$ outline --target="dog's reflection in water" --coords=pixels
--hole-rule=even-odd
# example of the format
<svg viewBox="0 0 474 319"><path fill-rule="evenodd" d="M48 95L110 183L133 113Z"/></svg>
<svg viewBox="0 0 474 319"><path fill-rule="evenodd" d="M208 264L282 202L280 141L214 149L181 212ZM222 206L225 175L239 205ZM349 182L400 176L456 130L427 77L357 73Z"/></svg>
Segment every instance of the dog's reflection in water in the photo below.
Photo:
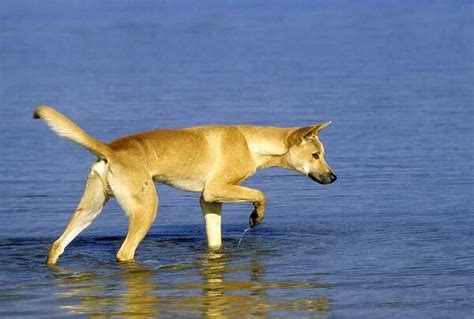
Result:
<svg viewBox="0 0 474 319"><path fill-rule="evenodd" d="M159 289L159 288L154 278L156 271L146 268L135 262L119 264L120 272L109 275L102 275L98 273L88 272L76 272L57 266L51 267L54 271L57 278L57 284L60 289L58 296L65 301L60 307L68 312L76 314L84 314L94 318L100 318L104 316L114 315L133 318L142 316L145 317L154 317L159 316L159 296L153 293Z"/></svg>
<svg viewBox="0 0 474 319"><path fill-rule="evenodd" d="M280 313L308 316L313 316L319 313L324 316L330 308L328 299L324 297L327 285L316 283L264 282L265 269L260 261L260 254L256 253L246 265L219 252L204 253L195 264L179 265L157 269L150 269L135 262L120 264L120 270L112 275L101 275L97 273L75 272L59 267L53 267L59 290L58 297L64 300L59 307L70 313L86 315L93 318L98 318L114 316L133 318L154 318L166 316L181 317L221 318L254 316L258 318ZM297 299L289 299L292 294L291 290L301 292L310 292Z"/></svg>
<svg viewBox="0 0 474 319"><path fill-rule="evenodd" d="M264 286L262 282L263 267L258 262L258 257L254 258L250 265L250 269L241 269L237 266L233 269L228 264L228 259L224 254L211 251L203 261L202 275L204 286L204 299L205 305L204 310L206 318L222 318L232 314L234 315L239 314L245 316L249 314L262 315L266 314L266 307L259 307L266 303ZM227 273L230 278L224 278Z"/></svg>

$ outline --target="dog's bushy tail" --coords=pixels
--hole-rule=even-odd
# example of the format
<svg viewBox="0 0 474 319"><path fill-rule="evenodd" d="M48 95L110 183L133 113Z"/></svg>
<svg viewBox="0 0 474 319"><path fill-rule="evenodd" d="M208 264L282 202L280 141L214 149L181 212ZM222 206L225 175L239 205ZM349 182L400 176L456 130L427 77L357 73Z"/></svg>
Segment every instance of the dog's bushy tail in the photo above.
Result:
<svg viewBox="0 0 474 319"><path fill-rule="evenodd" d="M111 153L111 148L106 144L95 139L89 135L76 124L69 119L68 118L51 107L44 105L40 105L35 110L33 114L33 118L38 119L42 119L55 133L64 138L72 141L84 147L96 155L100 158L107 159Z"/></svg>

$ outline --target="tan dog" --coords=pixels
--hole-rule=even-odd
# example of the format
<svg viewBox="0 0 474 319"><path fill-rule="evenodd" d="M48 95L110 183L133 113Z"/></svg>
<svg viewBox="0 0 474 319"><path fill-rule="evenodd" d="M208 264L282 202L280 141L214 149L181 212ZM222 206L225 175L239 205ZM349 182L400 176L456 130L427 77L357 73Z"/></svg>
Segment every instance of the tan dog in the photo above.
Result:
<svg viewBox="0 0 474 319"><path fill-rule="evenodd" d="M108 144L99 141L93 138L65 116L48 106L39 106L34 113L34 118L42 118L50 128L60 136L75 142L97 155L98 159L92 166L87 180L84 194L70 222L62 235L50 248L47 264L55 264L67 245L83 230L88 227L110 197L115 196L129 218L129 229L126 238L117 254L117 260L122 261L132 260L137 247L146 234L155 219L158 205L158 198L153 182L161 182L188 191L201 192L200 204L206 227L208 248L218 250L221 246L221 211L223 202L252 202L255 208L249 218L249 223L252 228L261 223L265 215L265 195L260 191L239 185L259 169L269 167L281 167L291 169L303 174L322 184L328 184L337 180L324 158L324 149L317 134L331 122L317 124L310 127L294 128L261 127L251 126L207 126L173 130L157 130L144 132L120 138Z"/></svg>

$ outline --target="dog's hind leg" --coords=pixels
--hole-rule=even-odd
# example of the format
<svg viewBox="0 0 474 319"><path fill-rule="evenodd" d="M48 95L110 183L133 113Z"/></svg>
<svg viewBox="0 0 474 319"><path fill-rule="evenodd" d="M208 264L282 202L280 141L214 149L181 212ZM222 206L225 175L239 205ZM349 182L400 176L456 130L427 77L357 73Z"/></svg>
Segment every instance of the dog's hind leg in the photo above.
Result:
<svg viewBox="0 0 474 319"><path fill-rule="evenodd" d="M145 177L138 173L134 180L117 179L111 180L111 184L112 190L118 201L129 217L129 228L126 238L116 256L119 261L128 261L134 259L135 250L146 235L156 217L158 204L158 196L153 181L150 177ZM136 178L141 175L143 179Z"/></svg>
<svg viewBox="0 0 474 319"><path fill-rule="evenodd" d="M206 230L207 241L209 249L218 249L222 246L221 233L221 221L222 203L218 202L206 202L202 195L200 199L200 204L205 224Z"/></svg>
<svg viewBox="0 0 474 319"><path fill-rule="evenodd" d="M92 166L87 179L84 194L76 210L64 232L53 244L49 251L47 262L47 264L55 264L67 245L81 232L90 225L100 212L109 197L103 176L104 176L107 164L103 161L98 161Z"/></svg>

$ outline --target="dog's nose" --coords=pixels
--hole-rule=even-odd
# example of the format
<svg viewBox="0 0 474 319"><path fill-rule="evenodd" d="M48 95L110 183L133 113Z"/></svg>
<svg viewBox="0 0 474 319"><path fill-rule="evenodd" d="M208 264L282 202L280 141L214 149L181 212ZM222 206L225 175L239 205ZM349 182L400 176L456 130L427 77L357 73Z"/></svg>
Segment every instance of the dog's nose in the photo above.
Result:
<svg viewBox="0 0 474 319"><path fill-rule="evenodd" d="M330 176L331 182L333 182L337 180L337 176L336 175L332 173Z"/></svg>

